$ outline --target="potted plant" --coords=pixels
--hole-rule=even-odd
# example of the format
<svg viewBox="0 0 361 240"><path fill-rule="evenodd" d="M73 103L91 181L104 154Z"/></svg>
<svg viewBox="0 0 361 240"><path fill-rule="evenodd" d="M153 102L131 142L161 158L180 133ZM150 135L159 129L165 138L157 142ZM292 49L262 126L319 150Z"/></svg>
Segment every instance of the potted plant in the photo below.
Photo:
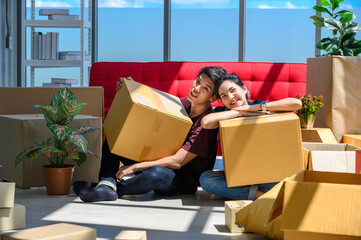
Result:
<svg viewBox="0 0 361 240"><path fill-rule="evenodd" d="M344 133L359 133L361 128L361 122L358 115L361 110L361 95L357 90L359 86L361 63L361 57L356 56L361 53L361 41L355 39L356 34L360 29L360 25L353 20L357 17L353 12L346 10L340 10L340 3L345 0L321 0L319 5L312 7L316 12L320 12L323 16L312 15L313 23L316 27L326 28L332 32L331 37L326 37L320 40L315 46L322 51L323 56L307 59L307 77L306 92L317 96L322 95L324 98L324 103L326 107L321 109L317 116L317 121L315 126L331 128L338 142Z"/></svg>
<svg viewBox="0 0 361 240"><path fill-rule="evenodd" d="M312 128L314 124L314 122L316 118L316 113L320 110L318 109L324 106L324 105L322 96L313 96L310 94L306 94L302 97L296 94L296 98L301 100L302 104L302 108L298 110L297 110L296 114L299 116L302 129L303 128Z"/></svg>
<svg viewBox="0 0 361 240"><path fill-rule="evenodd" d="M87 104L76 101L76 97L69 89L65 88L58 91L51 100L50 106L46 106L34 105L34 109L38 108L42 109L46 124L49 129L54 135L40 143L34 143L16 156L15 165L17 165L26 157L32 162L41 155L45 156L49 161L50 164L43 167L46 179L46 186L48 194L53 195L59 195L68 194L70 190L71 181L74 165L69 165L65 164L65 160L71 160L80 167L86 162L86 154L95 154L87 149L88 141L82 136L97 129L97 128L83 126L75 129L68 125L73 119L82 109Z"/></svg>

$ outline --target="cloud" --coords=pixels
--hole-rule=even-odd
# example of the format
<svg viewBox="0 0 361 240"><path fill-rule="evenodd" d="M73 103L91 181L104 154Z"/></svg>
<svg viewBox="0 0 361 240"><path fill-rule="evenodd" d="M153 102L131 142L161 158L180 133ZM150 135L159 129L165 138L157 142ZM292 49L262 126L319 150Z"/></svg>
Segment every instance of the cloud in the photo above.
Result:
<svg viewBox="0 0 361 240"><path fill-rule="evenodd" d="M288 1L287 1L285 5L285 6L276 7L274 6L270 6L266 4L259 4L257 8L262 9L276 9L274 8L283 9L308 9L308 7L299 7Z"/></svg>
<svg viewBox="0 0 361 240"><path fill-rule="evenodd" d="M350 4L340 4L340 8L345 9L354 9L354 7Z"/></svg>
<svg viewBox="0 0 361 240"><path fill-rule="evenodd" d="M64 7L69 8L73 6L71 4L65 3L61 1L48 1L36 0L35 2L35 6L38 7ZM27 6L31 7L31 0L27 0Z"/></svg>
<svg viewBox="0 0 361 240"><path fill-rule="evenodd" d="M135 4L132 4L128 2L125 0L99 0L98 3L98 7L103 8L123 8L136 7L140 7Z"/></svg>
<svg viewBox="0 0 361 240"><path fill-rule="evenodd" d="M229 0L172 0L172 3L181 4L185 4L189 5L203 3L228 3L231 1ZM151 1L153 0L149 0Z"/></svg>

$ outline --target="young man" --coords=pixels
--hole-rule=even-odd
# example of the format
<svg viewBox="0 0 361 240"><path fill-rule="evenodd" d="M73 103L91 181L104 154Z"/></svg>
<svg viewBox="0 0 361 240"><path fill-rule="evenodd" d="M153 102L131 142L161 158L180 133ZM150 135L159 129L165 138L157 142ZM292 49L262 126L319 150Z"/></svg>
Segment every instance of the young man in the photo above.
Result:
<svg viewBox="0 0 361 240"><path fill-rule="evenodd" d="M89 182L75 182L73 190L84 202L107 201L112 201L123 195L148 193L153 190L157 193L166 195L185 194L195 193L199 184L199 177L204 171L212 169L214 164L217 150L217 129L203 129L201 125L201 121L204 116L212 111L211 102L215 100L214 90L216 82L221 79L226 72L223 68L217 67L205 67L200 70L197 78L194 81L187 97L181 98L181 101L190 117L193 124L181 148L173 155L152 161L138 162L110 153L107 141L103 143L101 166L99 177L100 183L93 188ZM123 178L131 174L137 174L133 177L125 180ZM125 166L119 167L120 162Z"/></svg>

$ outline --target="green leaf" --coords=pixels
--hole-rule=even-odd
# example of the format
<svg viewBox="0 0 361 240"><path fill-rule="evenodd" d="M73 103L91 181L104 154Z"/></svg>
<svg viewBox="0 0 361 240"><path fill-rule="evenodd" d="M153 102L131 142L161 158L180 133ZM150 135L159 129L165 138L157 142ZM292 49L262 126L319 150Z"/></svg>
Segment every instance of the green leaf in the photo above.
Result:
<svg viewBox="0 0 361 240"><path fill-rule="evenodd" d="M332 16L332 14L328 9L321 6L316 5L312 8L317 12L326 12L330 15Z"/></svg>
<svg viewBox="0 0 361 240"><path fill-rule="evenodd" d="M344 30L342 35L344 36L345 35L351 33L358 33L356 32L360 30L360 25L358 23L354 22L349 22L345 24Z"/></svg>
<svg viewBox="0 0 361 240"><path fill-rule="evenodd" d="M325 17L324 19L324 23L326 28L332 30L340 30L341 28L341 22L340 22L334 18L332 17Z"/></svg>
<svg viewBox="0 0 361 240"><path fill-rule="evenodd" d="M361 40L354 40L350 45L349 47L353 49L361 48Z"/></svg>
<svg viewBox="0 0 361 240"><path fill-rule="evenodd" d="M78 134L76 135L69 135L68 134L67 139L75 145L81 148L83 150L81 151L86 151L88 142L87 141L82 135Z"/></svg>
<svg viewBox="0 0 361 240"><path fill-rule="evenodd" d="M354 53L354 56L359 56L357 55L361 54L361 48L355 48L357 49L353 49Z"/></svg>
<svg viewBox="0 0 361 240"><path fill-rule="evenodd" d="M52 99L51 104L52 107L58 107L62 104L67 100L75 100L76 102L76 97L74 93L72 92L67 88L64 88L55 93L55 94Z"/></svg>
<svg viewBox="0 0 361 240"><path fill-rule="evenodd" d="M72 160L80 167L82 167L84 164L86 160L86 158L87 158L85 153L81 151L72 151L74 152L70 152L65 158Z"/></svg>
<svg viewBox="0 0 361 240"><path fill-rule="evenodd" d="M35 145L37 146L33 146L25 149L16 156L15 162L15 166L16 166L22 161L24 157L28 155L29 153L40 150L41 149L41 145L39 144Z"/></svg>
<svg viewBox="0 0 361 240"><path fill-rule="evenodd" d="M44 117L48 126L51 124L56 124L58 121L58 113L57 109L51 106L47 106L33 105L33 109L41 108L43 111Z"/></svg>
<svg viewBox="0 0 361 240"><path fill-rule="evenodd" d="M331 4L327 1L329 0L320 0L320 4L323 6L331 6Z"/></svg>
<svg viewBox="0 0 361 240"><path fill-rule="evenodd" d="M324 18L316 15L309 17L314 20L313 24L317 27L324 27Z"/></svg>
<svg viewBox="0 0 361 240"><path fill-rule="evenodd" d="M339 8L339 3L343 1L344 0L330 0L332 6L331 7L332 10L334 10L338 8Z"/></svg>
<svg viewBox="0 0 361 240"><path fill-rule="evenodd" d="M83 127L80 127L72 131L71 135L74 135L79 134L83 135L87 133L91 132L95 130L98 130L98 128L91 127L85 126L81 126Z"/></svg>
<svg viewBox="0 0 361 240"><path fill-rule="evenodd" d="M352 43L356 40L354 38L356 34L357 33L351 33L343 36L341 41L341 45L344 47L354 48L355 47L351 47Z"/></svg>
<svg viewBox="0 0 361 240"><path fill-rule="evenodd" d="M60 140L66 135L72 131L73 129L72 127L63 125L53 124L54 125L50 125L49 128L56 136L58 140Z"/></svg>
<svg viewBox="0 0 361 240"><path fill-rule="evenodd" d="M343 14L340 20L342 23L343 24L344 24L353 20L356 18L355 14L351 12L347 12Z"/></svg>
<svg viewBox="0 0 361 240"><path fill-rule="evenodd" d="M348 48L344 48L344 52L343 50L344 54L344 56L354 56L354 53L352 49Z"/></svg>
<svg viewBox="0 0 361 240"><path fill-rule="evenodd" d="M83 103L73 100L68 100L70 101L66 101L62 106L61 104L60 111L61 113L64 118L62 124L66 125L66 124L70 123L75 116L81 111L86 104L87 103Z"/></svg>

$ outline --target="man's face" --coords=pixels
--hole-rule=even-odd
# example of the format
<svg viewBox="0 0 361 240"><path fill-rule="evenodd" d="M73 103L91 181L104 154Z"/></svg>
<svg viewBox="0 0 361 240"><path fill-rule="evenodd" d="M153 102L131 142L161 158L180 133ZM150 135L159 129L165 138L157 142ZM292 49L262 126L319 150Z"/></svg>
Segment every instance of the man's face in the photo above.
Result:
<svg viewBox="0 0 361 240"><path fill-rule="evenodd" d="M195 79L193 83L189 93L188 98L193 104L200 104L210 103L210 102L215 100L215 96L213 94L214 86L213 82L207 75L203 73Z"/></svg>

